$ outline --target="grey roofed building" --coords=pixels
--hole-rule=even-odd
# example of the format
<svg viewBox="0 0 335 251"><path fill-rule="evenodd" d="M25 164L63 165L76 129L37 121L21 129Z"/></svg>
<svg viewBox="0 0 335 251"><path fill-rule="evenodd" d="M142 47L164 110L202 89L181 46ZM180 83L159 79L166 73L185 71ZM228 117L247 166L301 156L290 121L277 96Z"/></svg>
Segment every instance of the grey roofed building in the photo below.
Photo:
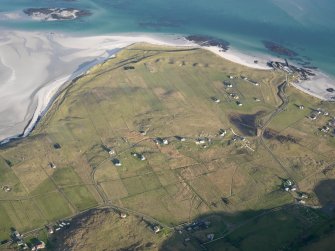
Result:
<svg viewBox="0 0 335 251"><path fill-rule="evenodd" d="M120 161L121 160L119 160L115 158L112 160L112 163L116 166L121 166L122 165Z"/></svg>

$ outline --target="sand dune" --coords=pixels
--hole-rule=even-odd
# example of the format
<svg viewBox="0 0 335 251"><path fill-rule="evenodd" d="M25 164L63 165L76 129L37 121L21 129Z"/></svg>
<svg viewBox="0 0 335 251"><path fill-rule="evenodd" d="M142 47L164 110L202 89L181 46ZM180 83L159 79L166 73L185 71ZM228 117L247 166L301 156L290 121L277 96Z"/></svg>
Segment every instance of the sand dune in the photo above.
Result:
<svg viewBox="0 0 335 251"><path fill-rule="evenodd" d="M180 46L198 46L179 36L159 36L133 34L118 36L105 36L77 37L61 34L29 32L17 32L3 31L0 40L0 141L5 142L10 138L28 135L38 119L47 109L50 103L60 89L64 87L72 79L85 73L89 68L106 60L123 48L137 42L145 42L153 44ZM268 69L265 62L271 58L257 56L251 56L232 50L221 52L218 48L208 47L207 49L231 61L258 69ZM324 97L324 85L319 89L318 85L313 85L313 92L309 87L309 82L299 87L312 95ZM256 58L260 62L257 64L253 63Z"/></svg>

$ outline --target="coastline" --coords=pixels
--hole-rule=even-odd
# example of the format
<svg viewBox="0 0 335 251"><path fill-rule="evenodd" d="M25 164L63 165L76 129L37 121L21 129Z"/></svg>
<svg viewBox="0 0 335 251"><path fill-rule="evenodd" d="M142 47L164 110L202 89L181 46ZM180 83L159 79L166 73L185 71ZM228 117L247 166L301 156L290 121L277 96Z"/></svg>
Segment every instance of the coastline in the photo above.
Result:
<svg viewBox="0 0 335 251"><path fill-rule="evenodd" d="M0 111L0 145L4 144L11 140L26 137L31 132L35 125L48 109L57 94L69 84L74 79L84 74L91 68L96 65L100 64L114 56L117 52L128 46L135 43L144 42L158 45L177 46L193 46L186 43L187 41L175 36L158 37L136 34L132 36L128 35L98 36L85 37L62 34L35 32L26 32L16 31L14 32L5 32L0 41L0 88L0 98L1 102Z"/></svg>
<svg viewBox="0 0 335 251"><path fill-rule="evenodd" d="M316 76L315 76L308 80L299 82L297 83L289 83L293 86L304 93L312 96L324 101L335 101L335 92L329 92L325 89L329 88L333 88L335 91L335 80L329 76L320 71L316 71Z"/></svg>
<svg viewBox="0 0 335 251"><path fill-rule="evenodd" d="M100 64L114 56L119 51L135 43L145 42L150 44L180 47L196 47L208 50L225 59L254 69L267 70L272 69L266 64L270 60L277 60L273 57L264 55L249 55L238 51L233 48L225 52L214 46L201 46L189 41L182 36L176 35L155 36L151 34L136 34L93 36L73 36L61 34L34 32L5 32L4 37L0 42L0 72L4 72L0 86L0 100L2 100L0 111L0 145L4 144L13 139L25 137L30 134L41 117L45 114L56 97L74 79L87 73L91 67ZM335 88L335 82L320 84L313 83L314 79L293 85L297 88L320 99L329 99L321 89L330 85ZM27 69L27 65L32 65L31 69ZM254 63L255 59L259 62Z"/></svg>

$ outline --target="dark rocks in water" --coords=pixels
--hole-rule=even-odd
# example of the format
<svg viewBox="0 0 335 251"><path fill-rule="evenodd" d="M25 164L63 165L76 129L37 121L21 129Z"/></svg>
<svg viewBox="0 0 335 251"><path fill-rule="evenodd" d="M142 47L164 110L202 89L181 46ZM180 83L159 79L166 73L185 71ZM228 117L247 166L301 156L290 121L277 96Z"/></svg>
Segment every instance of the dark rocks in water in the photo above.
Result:
<svg viewBox="0 0 335 251"><path fill-rule="evenodd" d="M28 8L23 10L24 13L29 16L32 17L42 20L48 21L61 20L71 20L86 16L90 16L91 12L87 10L83 10L72 8Z"/></svg>
<svg viewBox="0 0 335 251"><path fill-rule="evenodd" d="M286 56L290 57L294 57L298 56L298 53L295 52L277 43L271 41L267 41L266 40L262 41L265 47L272 52L277 54Z"/></svg>
<svg viewBox="0 0 335 251"><path fill-rule="evenodd" d="M326 90L331 93L334 92L335 92L335 89L333 88L327 88Z"/></svg>
<svg viewBox="0 0 335 251"><path fill-rule="evenodd" d="M285 63L279 62L271 61L267 63L268 66L276 70L280 70L285 72L288 73L297 73L299 76L300 80L309 80L311 76L315 76L316 75L311 69L303 68L305 67L300 67L300 68L293 65L288 64L287 60Z"/></svg>
<svg viewBox="0 0 335 251"><path fill-rule="evenodd" d="M189 35L191 36L187 36L186 39L197 44L201 46L209 47L210 46L214 46L218 47L224 51L227 51L229 48L230 43L224 40L208 36L198 35Z"/></svg>

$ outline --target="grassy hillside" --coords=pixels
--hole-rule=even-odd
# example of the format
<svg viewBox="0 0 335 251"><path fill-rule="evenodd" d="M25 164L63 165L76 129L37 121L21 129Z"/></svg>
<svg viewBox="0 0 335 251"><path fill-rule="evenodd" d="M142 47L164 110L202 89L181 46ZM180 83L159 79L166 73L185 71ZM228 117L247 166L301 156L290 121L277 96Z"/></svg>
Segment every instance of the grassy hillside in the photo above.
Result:
<svg viewBox="0 0 335 251"><path fill-rule="evenodd" d="M299 190L310 194L307 205L320 205L313 188L322 180L333 178L335 173L329 166L334 163L335 141L330 132L325 134L319 130L332 117L321 115L314 121L306 118L315 108L322 108L335 115L334 104L324 103L302 94L288 85L286 92L289 101L282 111L275 111L282 101L277 95L279 85L285 81L286 76L279 72L250 69L224 60L205 50L168 48L139 44L125 49L114 58L90 70L88 74L74 81L56 100L50 110L28 138L16 141L0 149L0 185L10 187L11 191L0 190L0 239L8 239L11 226L23 232L38 228L97 206L113 206L155 219L167 228L207 215L220 214L219 218L209 231L215 232L216 237L263 211L293 203L296 193L289 193L281 190L282 179L289 178L295 182ZM283 231L302 217L298 209L293 216L283 216L281 210L273 219L286 219L279 231ZM295 229L274 243L274 248L280 248L283 244L300 235L301 229ZM239 239L248 234L242 229L232 235L232 243ZM241 74L259 82L258 86L240 78ZM168 140L169 144L157 144L153 141L158 137ZM143 161L132 155L134 151L146 157ZM234 134L242 136L246 139L233 141ZM197 138L205 139L205 144L195 144ZM317 214L315 225L325 219ZM227 130L225 136L219 136L219 129ZM258 224L270 224L264 217ZM242 250L249 250L247 238ZM200 231L198 239L203 239L206 235ZM186 141L182 142L174 136L184 137ZM115 159L121 162L122 166L115 166ZM225 86L224 81L229 81L233 87ZM116 152L113 156L108 153L111 148ZM296 106L303 104L305 109L301 110ZM238 77L229 80L229 74Z"/></svg>

